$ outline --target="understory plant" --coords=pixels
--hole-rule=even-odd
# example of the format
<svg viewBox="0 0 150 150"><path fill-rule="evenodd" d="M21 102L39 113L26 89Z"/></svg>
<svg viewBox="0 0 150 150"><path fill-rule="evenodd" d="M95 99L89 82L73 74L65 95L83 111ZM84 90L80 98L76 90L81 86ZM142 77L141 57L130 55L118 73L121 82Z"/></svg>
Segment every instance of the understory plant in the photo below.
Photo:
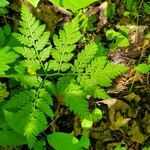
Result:
<svg viewBox="0 0 150 150"><path fill-rule="evenodd" d="M119 32L118 32L113 29L110 29L106 31L106 36L109 41L112 41L110 48L113 47L111 48L121 47L125 47L129 46L128 32L129 32L127 29L122 27L122 29L121 27Z"/></svg>
<svg viewBox="0 0 150 150"><path fill-rule="evenodd" d="M8 13L8 11L6 7L7 5L8 7L9 3L7 0L1 0L0 3L0 16Z"/></svg>
<svg viewBox="0 0 150 150"><path fill-rule="evenodd" d="M35 18L27 7L23 4L21 12L21 19L18 33L12 33L12 39L17 40L15 46L5 44L0 47L0 78L6 78L12 86L10 91L7 89L5 84L1 83L0 88L1 95L0 110L1 121L0 122L0 145L5 146L13 146L27 144L30 149L34 149L41 150L45 149L45 146L50 146L57 150L69 150L74 150L89 149L90 144L88 128L92 127L93 122L101 120L102 116L102 112L97 107L92 110L89 110L89 104L87 96L95 98L104 99L111 98L104 89L112 85L112 80L119 75L127 71L127 67L120 65L116 65L109 61L106 56L101 53L101 46L100 41L93 41L87 42L83 49L78 49L77 45L84 37L80 30L80 25L82 21L78 15L71 22L64 24L63 28L59 30L58 34L54 35L52 40L50 40L50 32L45 30L45 25L41 25L39 20ZM55 131L51 130L52 123L56 118L56 105L66 106L69 110L73 112L76 117L80 118L81 127L82 129L81 137L79 140L74 133L65 133L62 131Z"/></svg>
<svg viewBox="0 0 150 150"><path fill-rule="evenodd" d="M146 73L150 72L150 56L149 54L147 63L140 63L136 66L135 70L140 73L143 74L148 74Z"/></svg>

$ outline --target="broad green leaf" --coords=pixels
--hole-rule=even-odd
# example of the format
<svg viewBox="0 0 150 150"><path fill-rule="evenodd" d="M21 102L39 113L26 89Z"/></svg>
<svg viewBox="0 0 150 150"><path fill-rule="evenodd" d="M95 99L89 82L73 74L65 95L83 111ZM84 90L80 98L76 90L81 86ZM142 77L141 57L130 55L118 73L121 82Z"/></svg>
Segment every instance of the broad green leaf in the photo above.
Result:
<svg viewBox="0 0 150 150"><path fill-rule="evenodd" d="M46 140L45 142L43 138L42 140L37 140L35 144L34 142L34 146L33 149L36 150L45 150L45 147L44 149L46 142Z"/></svg>
<svg viewBox="0 0 150 150"><path fill-rule="evenodd" d="M38 4L40 0L26 0L35 7L37 7Z"/></svg>
<svg viewBox="0 0 150 150"><path fill-rule="evenodd" d="M48 0L50 1L55 5L56 5L63 8L73 10L71 11L75 12L80 9L83 8L84 8L97 1L100 1L98 0L79 0L81 1L75 0Z"/></svg>
<svg viewBox="0 0 150 150"><path fill-rule="evenodd" d="M150 39L150 32L149 32L144 36L148 39Z"/></svg>
<svg viewBox="0 0 150 150"><path fill-rule="evenodd" d="M117 36L120 34L121 33L119 33L112 29L106 31L106 36L108 40L112 40Z"/></svg>
<svg viewBox="0 0 150 150"><path fill-rule="evenodd" d="M61 149L66 150L80 150L79 147L80 145L78 144L79 142L77 138L70 134L65 133L61 132L57 132L53 133L49 135L48 134L47 140L48 138L48 143L56 150L63 150Z"/></svg>
<svg viewBox="0 0 150 150"><path fill-rule="evenodd" d="M92 117L94 121L98 121L102 119L103 117L102 111L100 109L96 108L95 108L92 113Z"/></svg>
<svg viewBox="0 0 150 150"><path fill-rule="evenodd" d="M21 135L13 131L0 131L0 145L3 146L17 146L27 144L27 142L24 136Z"/></svg>
<svg viewBox="0 0 150 150"><path fill-rule="evenodd" d="M85 149L89 149L90 144L90 140L88 136L83 135L80 140L79 143L81 146L82 147L87 148Z"/></svg>
<svg viewBox="0 0 150 150"><path fill-rule="evenodd" d="M130 33L130 29L125 26L122 26L119 28L120 32L125 33L123 34L128 35Z"/></svg>
<svg viewBox="0 0 150 150"><path fill-rule="evenodd" d="M128 38L124 37L126 36L121 35L117 37L116 42L117 46L121 47L125 47L129 46L129 42Z"/></svg>
<svg viewBox="0 0 150 150"><path fill-rule="evenodd" d="M134 69L140 73L145 74L149 72L150 71L150 67L146 64L142 63L144 64L140 64Z"/></svg>
<svg viewBox="0 0 150 150"><path fill-rule="evenodd" d="M92 117L87 118L83 119L81 124L82 128L91 128L93 124L93 122Z"/></svg>
<svg viewBox="0 0 150 150"><path fill-rule="evenodd" d="M114 150L127 150L127 148L125 147L123 147L119 145L117 145Z"/></svg>

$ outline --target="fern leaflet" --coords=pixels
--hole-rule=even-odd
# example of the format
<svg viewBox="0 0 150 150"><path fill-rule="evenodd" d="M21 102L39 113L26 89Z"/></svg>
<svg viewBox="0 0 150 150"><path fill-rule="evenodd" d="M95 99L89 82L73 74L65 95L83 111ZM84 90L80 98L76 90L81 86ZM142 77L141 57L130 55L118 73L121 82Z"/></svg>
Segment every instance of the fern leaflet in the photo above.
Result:
<svg viewBox="0 0 150 150"><path fill-rule="evenodd" d="M97 52L98 47L96 43L94 42L93 42L89 43L89 44L85 46L84 50L82 50L82 52L78 54L78 56L76 60L74 62L73 70L76 72L80 73L84 72L84 70L87 66L92 60Z"/></svg>
<svg viewBox="0 0 150 150"><path fill-rule="evenodd" d="M13 33L13 36L20 41L20 43L24 46L21 46L14 48L16 52L23 56L26 59L23 61L21 61L21 65L27 68L28 73L32 74L36 74L36 71L42 68L45 73L46 73L46 69L44 65L44 61L49 57L50 53L51 45L50 47L49 40L50 32L44 32L45 28L45 25L40 25L40 24L39 20L36 20L36 19L25 5L22 6L21 15L22 21L20 21L20 25L21 27L19 29L20 33Z"/></svg>
<svg viewBox="0 0 150 150"><path fill-rule="evenodd" d="M112 63L107 60L107 57L97 55L99 50L98 48L94 43L90 43L89 45L85 47L85 49L80 52L77 57L77 60L74 61L74 65L72 68L73 72L78 73L77 80L80 86L84 89L88 96L89 94L92 96L96 98L103 98L101 99L109 98L108 94L103 90L103 87L109 87L111 84L113 79L124 72L127 71L127 67L119 65L116 65ZM95 47L93 47L94 45L95 45Z"/></svg>
<svg viewBox="0 0 150 150"><path fill-rule="evenodd" d="M20 92L12 97L9 102L5 104L3 108L6 120L9 126L15 131L25 136L27 140L30 147L34 147L33 146L36 140L36 136L41 132L47 128L47 122L46 115L50 117L53 117L53 113L50 107L51 104L52 106L52 100L46 91L42 90L39 92L39 96L37 98L37 92L34 90L28 91L28 90ZM39 106L39 101L40 100L41 101L40 103L44 103L43 104Z"/></svg>
<svg viewBox="0 0 150 150"><path fill-rule="evenodd" d="M63 72L67 70L71 67L71 63L69 63L73 56L73 49L74 51L76 47L75 43L79 41L80 40L82 36L80 32L79 31L79 18L77 17L73 19L72 22L69 23L64 25L63 29L59 31L59 36L55 35L53 39L55 47L51 51L52 57L53 55L53 60L51 60L49 61L49 65L48 70L52 70L60 72L61 71Z"/></svg>
<svg viewBox="0 0 150 150"><path fill-rule="evenodd" d="M89 111L88 107L88 103L86 99L85 98L86 96L84 92L81 88L76 82L73 78L69 77L63 77L57 84L57 90L56 88L57 93L56 94L58 99L62 101L64 101L65 105L69 107L70 111L71 110L77 115L82 118L88 118L90 114Z"/></svg>
<svg viewBox="0 0 150 150"><path fill-rule="evenodd" d="M2 47L4 48L0 48L0 75L5 75L5 71L9 70L10 67L9 64L13 63L18 57L19 56L15 53L11 51L10 52L10 47Z"/></svg>

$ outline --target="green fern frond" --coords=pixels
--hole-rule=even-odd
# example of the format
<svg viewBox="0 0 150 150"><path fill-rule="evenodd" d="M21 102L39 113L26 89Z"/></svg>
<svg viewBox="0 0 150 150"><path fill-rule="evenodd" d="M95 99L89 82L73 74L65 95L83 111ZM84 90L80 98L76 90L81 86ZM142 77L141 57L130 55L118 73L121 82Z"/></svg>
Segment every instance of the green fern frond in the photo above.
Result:
<svg viewBox="0 0 150 150"><path fill-rule="evenodd" d="M123 73L128 70L128 67L118 64L117 65L112 63L113 62L108 62L105 68L105 72L104 73L108 75L111 79L114 79L119 75Z"/></svg>
<svg viewBox="0 0 150 150"><path fill-rule="evenodd" d="M82 118L86 118L90 115L88 107L88 103L86 99L85 98L86 96L84 92L81 88L75 81L72 77L63 77L57 84L56 94L58 99L63 100L64 100L65 105L69 107L70 111L71 110L77 115Z"/></svg>
<svg viewBox="0 0 150 150"><path fill-rule="evenodd" d="M122 65L116 65L112 63L107 60L107 57L103 56L98 56L100 57L94 57L96 58L92 60L81 73L83 73L85 74L80 74L77 76L77 80L78 82L81 86L87 93L87 94L91 94L94 97L105 99L105 98L109 98L109 97L106 92L102 91L103 87L107 87L111 86L112 82L112 79L116 78L119 75L126 71L127 71L128 68ZM84 61L84 57L83 55L80 59L82 60L83 59ZM85 73L84 72L85 69Z"/></svg>
<svg viewBox="0 0 150 150"><path fill-rule="evenodd" d="M30 91L27 90L14 95L4 106L3 109L5 116L7 122L10 127L16 132L21 134L25 136L28 142L29 147L33 147L34 143L36 140L36 136L47 128L47 120L46 118L47 116L52 117L53 115L52 109L50 107L52 104L52 100L49 94L45 90L41 89L38 96L37 95L38 92L34 90L30 90ZM41 104L43 105L38 105Z"/></svg>
<svg viewBox="0 0 150 150"><path fill-rule="evenodd" d="M5 75L5 71L9 70L10 66L8 65L12 63L18 58L18 55L14 52L10 51L10 47L3 47L5 48L0 48L0 75Z"/></svg>
<svg viewBox="0 0 150 150"><path fill-rule="evenodd" d="M47 121L45 116L44 113L42 113L39 109L36 109L29 115L28 119L28 123L27 121L24 127L24 136L27 138L28 144L30 147L33 147L34 143L35 143L36 139L35 137L41 132L45 130L47 126Z"/></svg>
<svg viewBox="0 0 150 150"><path fill-rule="evenodd" d="M31 58L36 59L36 54L34 48L24 47L16 47L15 50L17 53L21 55L25 58L31 59L33 59Z"/></svg>
<svg viewBox="0 0 150 150"><path fill-rule="evenodd" d="M20 109L22 107L23 107L28 103L33 100L34 96L34 95L31 91L25 90L23 92L19 92L19 94L17 94L13 95L9 101L7 102L3 108L9 110L15 110L13 111Z"/></svg>
<svg viewBox="0 0 150 150"><path fill-rule="evenodd" d="M95 87L93 95L94 98L105 99L111 98L110 97L104 89L97 86L98 87Z"/></svg>
<svg viewBox="0 0 150 150"><path fill-rule="evenodd" d="M56 95L56 88L55 84L48 80L45 80L43 86L46 90L47 91L48 91L50 95Z"/></svg>
<svg viewBox="0 0 150 150"><path fill-rule="evenodd" d="M69 76L64 77L60 78L58 82L57 81L56 90L56 97L64 97L65 95L65 90L73 79L73 77Z"/></svg>
<svg viewBox="0 0 150 150"><path fill-rule="evenodd" d="M45 61L50 55L50 51L51 47L50 46L48 47L43 49L43 50L39 52L39 56L41 60L41 61Z"/></svg>
<svg viewBox="0 0 150 150"><path fill-rule="evenodd" d="M45 73L44 61L49 57L51 48L49 41L50 32L44 32L45 28L45 25L40 25L40 23L32 14L28 8L24 5L22 7L21 13L21 17L22 21L20 21L20 25L19 32L21 33L13 33L13 35L22 45L22 46L14 48L16 52L23 56L25 60L22 63L27 69L32 70L35 72L40 69L42 68ZM30 73L30 71L27 72Z"/></svg>
<svg viewBox="0 0 150 150"><path fill-rule="evenodd" d="M60 72L61 71L63 72L67 70L71 67L71 63L69 62L72 58L73 57L73 53L71 53L75 50L76 46L75 43L79 41L80 40L82 36L80 32L79 31L79 20L80 19L76 18L71 21L73 22L68 23L64 26L62 30L59 31L59 36L55 35L53 39L55 47L51 52L53 58L54 59L49 61L49 65L48 70L52 70Z"/></svg>
<svg viewBox="0 0 150 150"><path fill-rule="evenodd" d="M73 71L76 72L80 73L84 72L84 70L90 62L91 62L98 50L98 47L96 43L94 42L93 42L89 43L89 44L85 46L84 50L81 51L77 56L77 58L74 62Z"/></svg>
<svg viewBox="0 0 150 150"><path fill-rule="evenodd" d="M38 60L36 59L27 59L25 60L20 62L21 64L22 65L28 68L27 70L29 74L30 72L31 76L32 74L36 74L36 70L40 69L41 67L41 66Z"/></svg>
<svg viewBox="0 0 150 150"><path fill-rule="evenodd" d="M23 87L28 88L26 87L33 88L38 88L39 87L41 82L42 82L42 79L40 77L36 76L25 76L21 75L14 78L18 81L20 81L20 83Z"/></svg>
<svg viewBox="0 0 150 150"><path fill-rule="evenodd" d="M92 80L96 80L99 85L103 87L104 85L104 87L108 87L112 85L112 79L116 79L115 78L123 73L128 70L128 68L122 65L116 65L110 62L108 62L104 69L97 69L95 72L92 76Z"/></svg>
<svg viewBox="0 0 150 150"><path fill-rule="evenodd" d="M38 97L36 106L44 113L48 116L51 117L53 117L53 112L51 108L49 107L53 105L53 103L52 99L50 95L45 89L41 89L39 95L39 99Z"/></svg>
<svg viewBox="0 0 150 150"><path fill-rule="evenodd" d="M85 98L85 93L82 91L80 86L74 83L70 83L67 88L65 93L66 93L65 97L64 98L65 103L69 108L71 110L77 115L82 118L88 118L90 114L89 111L88 107L88 103L86 99Z"/></svg>
<svg viewBox="0 0 150 150"><path fill-rule="evenodd" d="M81 74L79 74L77 77L77 80L78 82L85 91L89 94L89 92L92 93L89 91L93 91L95 87L97 87L98 84L96 80L94 79L93 78L94 73L95 75L95 71L100 70L104 68L107 62L107 58L103 56L104 57L98 57L94 59L91 63L86 66L84 74L79 75Z"/></svg>

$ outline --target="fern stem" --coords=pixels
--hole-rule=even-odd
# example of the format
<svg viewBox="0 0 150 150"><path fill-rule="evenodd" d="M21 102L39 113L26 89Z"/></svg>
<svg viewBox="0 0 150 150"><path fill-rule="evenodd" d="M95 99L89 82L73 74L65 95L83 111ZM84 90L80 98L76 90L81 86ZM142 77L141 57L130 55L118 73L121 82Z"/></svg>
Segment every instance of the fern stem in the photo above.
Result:
<svg viewBox="0 0 150 150"><path fill-rule="evenodd" d="M66 51L64 51L60 59L59 65L58 68L58 72L59 74L60 70L62 62L65 52ZM65 46L66 48L66 45Z"/></svg>
<svg viewBox="0 0 150 150"><path fill-rule="evenodd" d="M53 126L55 125L55 123L60 116L60 112L59 114L60 108L60 104L58 104L58 105L55 112L53 120L50 122L47 128L49 128L51 126L53 130ZM55 128L54 131L51 132L55 132Z"/></svg>
<svg viewBox="0 0 150 150"><path fill-rule="evenodd" d="M46 78L54 76L72 76L70 75L78 76L82 76L86 74L87 75L92 75L95 73L62 73L56 72L58 73L48 74L31 74L33 75L29 74L15 74L5 75L7 74L3 75L0 75L0 78L16 78L21 76L25 76L23 77L28 76L35 76L46 77Z"/></svg>
<svg viewBox="0 0 150 150"><path fill-rule="evenodd" d="M36 105L38 97L39 97L40 91L43 87L45 81L47 77L45 77L41 82L35 96L35 100L33 110L34 108L33 112L36 108Z"/></svg>

